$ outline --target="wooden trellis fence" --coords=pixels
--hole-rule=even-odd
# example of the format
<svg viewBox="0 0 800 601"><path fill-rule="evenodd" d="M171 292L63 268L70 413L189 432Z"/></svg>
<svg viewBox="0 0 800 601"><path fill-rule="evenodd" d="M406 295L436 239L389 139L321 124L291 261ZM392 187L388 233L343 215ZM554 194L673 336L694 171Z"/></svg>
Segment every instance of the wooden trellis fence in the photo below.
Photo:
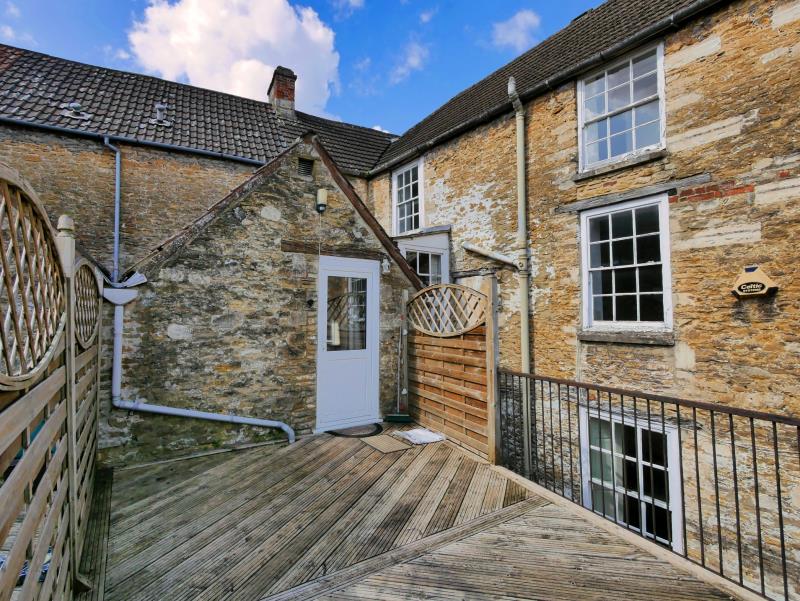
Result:
<svg viewBox="0 0 800 601"><path fill-rule="evenodd" d="M495 462L497 444L495 406L496 353L495 348L495 281L490 279L482 292L463 286L451 284L434 285L419 291L409 302L406 309L409 329L408 350L409 410L416 421L426 427L444 434L452 441Z"/></svg>
<svg viewBox="0 0 800 601"><path fill-rule="evenodd" d="M63 600L72 598L91 502L97 448L101 282L95 269L84 258L76 261L72 219L62 216L57 234L33 191L11 170L0 165L0 356L0 544L0 601Z"/></svg>

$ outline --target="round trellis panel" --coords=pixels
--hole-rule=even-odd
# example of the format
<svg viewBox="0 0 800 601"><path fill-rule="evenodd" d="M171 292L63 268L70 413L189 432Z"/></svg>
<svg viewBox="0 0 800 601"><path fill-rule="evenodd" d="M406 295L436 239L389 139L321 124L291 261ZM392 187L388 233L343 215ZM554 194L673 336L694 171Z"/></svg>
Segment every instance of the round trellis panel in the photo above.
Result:
<svg viewBox="0 0 800 601"><path fill-rule="evenodd" d="M454 284L437 284L421 290L409 302L407 311L409 323L414 329L429 335L439 337L451 337L463 334L485 323L486 315L487 297L474 289Z"/></svg>
<svg viewBox="0 0 800 601"><path fill-rule="evenodd" d="M0 166L0 345L0 384L5 389L19 389L42 372L51 361L65 325L65 282L55 243L55 232L33 191L25 184L14 171L4 166Z"/></svg>
<svg viewBox="0 0 800 601"><path fill-rule="evenodd" d="M95 273L88 263L84 262L76 271L75 280L75 332L78 343L84 348L89 347L94 341L97 333L100 293Z"/></svg>

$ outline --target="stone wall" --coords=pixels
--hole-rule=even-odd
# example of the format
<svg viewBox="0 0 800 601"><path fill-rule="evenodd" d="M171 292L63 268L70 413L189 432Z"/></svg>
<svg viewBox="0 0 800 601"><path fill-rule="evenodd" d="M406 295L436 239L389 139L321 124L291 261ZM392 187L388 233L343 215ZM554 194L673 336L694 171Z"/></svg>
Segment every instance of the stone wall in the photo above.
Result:
<svg viewBox="0 0 800 601"><path fill-rule="evenodd" d="M209 207L252 174L255 166L187 154L116 143L122 154L121 201L121 266L122 272L175 232L205 212ZM2 125L0 129L0 160L16 169L30 182L41 198L53 222L63 213L71 215L76 223L78 244L110 271L112 263L115 163L114 153L95 140L51 133L33 129Z"/></svg>
<svg viewBox="0 0 800 601"><path fill-rule="evenodd" d="M329 189L329 207L322 219L322 245L384 253L382 245L333 182L321 162L316 160L313 178L297 175L297 153L318 160L311 147L304 145L281 161L280 169L233 206L228 207L187 246L168 260L141 290L141 297L126 310L123 399L285 421L302 434L314 427L316 402L317 255L281 251L281 241L318 242L320 229L314 206L317 187ZM262 440L277 435L275 431L143 414L129 414L114 410L107 418L102 459L110 463L135 462L177 454ZM394 408L399 324L402 290L410 285L394 263L389 274L381 275L380 364L381 411L386 413Z"/></svg>
<svg viewBox="0 0 800 601"><path fill-rule="evenodd" d="M797 391L800 344L797 327L800 274L795 241L800 215L800 150L798 138L800 79L796 65L800 44L800 2L742 0L693 22L664 38L665 57L667 149L648 161L588 178L578 178L576 83L571 82L526 104L529 223L532 258L533 354L537 372L779 412L800 413ZM581 341L581 279L578 214L554 212L556 208L575 201L688 177L708 173L710 182L682 189L670 199L671 261L675 343L662 346ZM508 115L432 150L424 156L426 227L451 223L454 270L492 264L460 249L463 240L511 254L515 227L514 122ZM501 364L514 368L518 350L516 276L505 267L501 272ZM729 292L737 276L748 264L760 264L782 289L773 298L738 300ZM392 209L388 175L372 180L370 194L376 215L389 227Z"/></svg>

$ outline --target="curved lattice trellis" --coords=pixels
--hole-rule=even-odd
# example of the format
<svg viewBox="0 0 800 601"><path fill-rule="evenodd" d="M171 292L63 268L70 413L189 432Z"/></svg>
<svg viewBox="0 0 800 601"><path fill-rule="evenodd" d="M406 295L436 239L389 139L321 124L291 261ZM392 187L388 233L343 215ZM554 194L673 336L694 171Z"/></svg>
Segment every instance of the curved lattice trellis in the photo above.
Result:
<svg viewBox="0 0 800 601"><path fill-rule="evenodd" d="M5 173L0 173L0 303L0 385L7 388L19 388L36 376L47 366L64 328L65 320L65 283L56 248L54 233L47 216L35 197Z"/></svg>
<svg viewBox="0 0 800 601"><path fill-rule="evenodd" d="M93 344L97 333L100 292L94 270L84 261L77 270L75 277L75 330L77 341L85 349Z"/></svg>
<svg viewBox="0 0 800 601"><path fill-rule="evenodd" d="M438 284L424 289L416 294L408 303L408 317L410 325L418 331L437 337L449 337L461 335L477 327L485 322L487 300L485 295L471 288L454 284Z"/></svg>

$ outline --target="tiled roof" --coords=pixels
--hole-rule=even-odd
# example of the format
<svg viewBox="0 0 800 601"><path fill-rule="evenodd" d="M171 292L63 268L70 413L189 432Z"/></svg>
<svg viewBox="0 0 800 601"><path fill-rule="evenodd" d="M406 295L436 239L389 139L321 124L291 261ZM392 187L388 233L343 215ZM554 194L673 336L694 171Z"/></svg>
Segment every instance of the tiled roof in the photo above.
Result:
<svg viewBox="0 0 800 601"><path fill-rule="evenodd" d="M598 53L607 52L622 42L638 34L659 34L649 30L660 21L680 11L673 25L692 16L701 10L723 2L711 0L609 0L575 19L569 25L477 83L457 95L410 129L391 145L379 162L378 169L389 166L405 156L411 157L419 145L433 144L443 141L448 135L483 115L490 115L505 107L510 110L507 88L509 77L515 76L518 92L523 98L547 82L555 86L562 82L550 80L572 68L585 68L590 59L604 60Z"/></svg>
<svg viewBox="0 0 800 601"><path fill-rule="evenodd" d="M346 172L361 173L373 167L392 139L390 135L372 129L354 126L297 112L297 121L281 120L271 104L142 75L84 64L0 44L0 116L39 125L54 126L151 143L167 144L262 162L266 162L290 145L297 136L312 129L319 134L334 158ZM155 103L166 103L165 124L155 123ZM74 102L80 105L79 111L71 110L68 105Z"/></svg>

